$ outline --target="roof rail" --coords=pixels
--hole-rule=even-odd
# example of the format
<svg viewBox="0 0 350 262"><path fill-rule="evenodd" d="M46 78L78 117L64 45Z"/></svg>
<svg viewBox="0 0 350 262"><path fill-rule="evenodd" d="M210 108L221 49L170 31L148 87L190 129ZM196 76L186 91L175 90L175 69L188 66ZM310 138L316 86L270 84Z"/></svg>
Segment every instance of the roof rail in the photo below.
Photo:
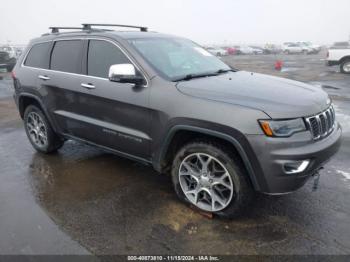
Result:
<svg viewBox="0 0 350 262"><path fill-rule="evenodd" d="M84 28L80 27L49 27L50 30L51 28L51 33L59 33L59 29L77 29L81 30Z"/></svg>
<svg viewBox="0 0 350 262"><path fill-rule="evenodd" d="M139 31L146 32L147 32L148 28L147 27L139 26L128 25L112 24L96 24L84 23L83 25L82 23L83 29L84 30L90 30L92 29L91 26L100 26L105 27L103 26L112 27L120 27L133 28L137 28L141 30Z"/></svg>

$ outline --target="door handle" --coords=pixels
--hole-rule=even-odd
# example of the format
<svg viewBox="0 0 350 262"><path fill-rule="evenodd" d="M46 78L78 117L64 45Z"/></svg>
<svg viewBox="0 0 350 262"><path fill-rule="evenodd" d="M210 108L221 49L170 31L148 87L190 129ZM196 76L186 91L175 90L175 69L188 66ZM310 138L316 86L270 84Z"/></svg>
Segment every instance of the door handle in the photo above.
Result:
<svg viewBox="0 0 350 262"><path fill-rule="evenodd" d="M88 89L94 89L95 87L93 84L89 83L81 83L81 86Z"/></svg>
<svg viewBox="0 0 350 262"><path fill-rule="evenodd" d="M42 80L46 80L44 81L49 80L50 80L50 77L49 77L45 75L39 75L38 78Z"/></svg>

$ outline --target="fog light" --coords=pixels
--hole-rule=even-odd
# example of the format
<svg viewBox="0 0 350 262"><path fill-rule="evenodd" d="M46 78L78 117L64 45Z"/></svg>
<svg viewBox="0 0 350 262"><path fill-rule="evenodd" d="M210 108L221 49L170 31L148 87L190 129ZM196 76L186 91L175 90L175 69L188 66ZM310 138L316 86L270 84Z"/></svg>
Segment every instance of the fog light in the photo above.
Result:
<svg viewBox="0 0 350 262"><path fill-rule="evenodd" d="M284 172L287 174L295 174L300 173L304 171L305 171L308 166L310 162L310 160L303 160L299 161L293 161L285 163L283 167L284 167Z"/></svg>

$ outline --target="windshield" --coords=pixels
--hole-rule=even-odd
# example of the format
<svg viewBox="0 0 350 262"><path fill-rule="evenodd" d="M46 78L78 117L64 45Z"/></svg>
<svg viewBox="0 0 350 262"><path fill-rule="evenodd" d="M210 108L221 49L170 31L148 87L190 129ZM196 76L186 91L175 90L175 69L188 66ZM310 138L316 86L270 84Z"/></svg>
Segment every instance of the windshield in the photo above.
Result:
<svg viewBox="0 0 350 262"><path fill-rule="evenodd" d="M189 75L199 75L212 74L220 70L230 70L230 67L220 60L198 45L189 40L178 38L144 38L140 39L130 39L129 41L135 48L153 67L157 71L164 77L172 81L175 81L183 78Z"/></svg>

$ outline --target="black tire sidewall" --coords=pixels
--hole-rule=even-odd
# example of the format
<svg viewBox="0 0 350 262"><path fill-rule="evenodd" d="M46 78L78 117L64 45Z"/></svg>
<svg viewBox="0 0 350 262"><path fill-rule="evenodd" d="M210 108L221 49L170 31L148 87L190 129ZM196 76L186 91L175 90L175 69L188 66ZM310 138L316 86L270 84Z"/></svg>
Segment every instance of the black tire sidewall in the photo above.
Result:
<svg viewBox="0 0 350 262"><path fill-rule="evenodd" d="M340 68L341 73L348 74L350 74L350 72L345 72L344 67L345 64L350 62L350 59L347 59L341 63Z"/></svg>

